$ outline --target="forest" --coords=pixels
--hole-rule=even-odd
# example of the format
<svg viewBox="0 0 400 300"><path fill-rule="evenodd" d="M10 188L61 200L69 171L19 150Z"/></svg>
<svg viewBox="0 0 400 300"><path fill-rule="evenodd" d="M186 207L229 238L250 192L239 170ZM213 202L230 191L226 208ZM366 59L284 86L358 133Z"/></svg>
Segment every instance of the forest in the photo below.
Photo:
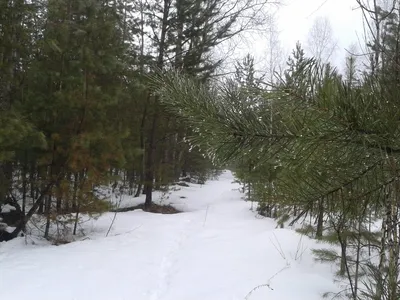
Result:
<svg viewBox="0 0 400 300"><path fill-rule="evenodd" d="M73 214L77 220L79 213L100 212L109 209L107 202L101 200L97 190L105 185L122 186L129 193L137 196L146 194L145 209L151 209L153 189L161 189L178 178L189 173L200 178L206 177L213 166L199 149L192 149L187 139L192 129L164 110L150 80L151 74L174 69L192 75L205 83L223 61L210 59L213 49L224 41L252 26L251 22L242 25L235 20L250 18L267 3L250 0L229 4L214 0L195 3L191 1L117 1L73 0L19 1L0 1L0 95L1 110L0 173L0 204L15 207L12 223L16 228L7 238L17 237L36 212L47 217L47 223L44 235L48 239L50 224L60 215Z"/></svg>
<svg viewBox="0 0 400 300"><path fill-rule="evenodd" d="M330 63L334 54L331 41L316 26L312 49L305 49L299 42L288 56L284 67L272 64L268 74L257 69L252 52L240 59L225 73L227 55L218 55L227 43L246 32L265 28L270 24L266 14L273 4L266 0L3 0L0 4L0 186L0 241L8 241L26 234L33 216L41 216L41 233L45 239L54 240L51 227L62 223L74 236L81 216L98 214L115 209L101 192L106 189L135 196L145 195L143 210L154 210L153 191L162 191L183 178L203 183L225 168L233 171L247 200L255 203L259 215L275 219L280 227L300 224L299 233L336 246L338 250L313 250L317 260L338 265L337 276L348 283L340 295L348 299L399 300L400 293L400 1L354 0L363 15L365 34L360 53L348 51L343 72Z"/></svg>

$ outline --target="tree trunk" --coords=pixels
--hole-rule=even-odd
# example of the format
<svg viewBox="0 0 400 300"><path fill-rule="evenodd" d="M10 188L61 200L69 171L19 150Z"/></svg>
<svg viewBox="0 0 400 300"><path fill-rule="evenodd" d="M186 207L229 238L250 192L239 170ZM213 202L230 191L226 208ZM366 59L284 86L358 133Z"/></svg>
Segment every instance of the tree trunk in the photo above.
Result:
<svg viewBox="0 0 400 300"><path fill-rule="evenodd" d="M32 161L30 165L30 172L29 176L30 186L30 197L33 199L37 198L36 191L37 186L35 180L36 182L37 174L37 169L34 161Z"/></svg>
<svg viewBox="0 0 400 300"><path fill-rule="evenodd" d="M62 214L62 198L63 194L62 189L60 184L59 182L56 186L56 193L57 191L56 198L56 213L58 214Z"/></svg>
<svg viewBox="0 0 400 300"><path fill-rule="evenodd" d="M183 33L183 28L185 20L184 15L184 11L183 2L182 0L178 0L176 1L177 21L177 38L175 44L175 67L178 71L179 70L183 67L182 48L183 38L184 40Z"/></svg>
<svg viewBox="0 0 400 300"><path fill-rule="evenodd" d="M6 203L7 201L7 196L11 188L12 184L12 182L13 166L11 162L4 162L0 167L0 203Z"/></svg>
<svg viewBox="0 0 400 300"><path fill-rule="evenodd" d="M344 276L346 273L347 268L346 270L347 256L346 258L347 252L347 241L345 237L343 237L341 241L341 254L340 265L339 274L342 276ZM339 234L341 234L340 232Z"/></svg>
<svg viewBox="0 0 400 300"><path fill-rule="evenodd" d="M318 216L316 234L316 238L320 239L323 235L323 228L324 210L324 202L322 198L318 201Z"/></svg>
<svg viewBox="0 0 400 300"><path fill-rule="evenodd" d="M158 114L155 112L153 115L153 120L150 134L149 139L149 143L148 148L146 154L146 159L144 179L145 185L144 189L146 197L144 207L145 210L149 210L152 204L152 195L154 180L154 173L155 159L154 155L155 139L155 133L156 125ZM154 105L157 105L156 100Z"/></svg>
<svg viewBox="0 0 400 300"><path fill-rule="evenodd" d="M384 279L383 281L384 276L385 268L387 260L386 251L387 251L386 242L388 237L387 236L388 230L387 232L387 227L388 223L387 220L390 214L390 208L388 208L388 203L389 203L387 195L385 195L384 198L385 203L384 204L384 209L386 209L386 212L383 217L381 229L380 251L379 256L378 272L380 275L377 283L376 284L376 299L381 299L384 292Z"/></svg>
<svg viewBox="0 0 400 300"><path fill-rule="evenodd" d="M52 181L42 190L40 195L34 203L30 210L28 212L24 217L22 221L18 225L11 234L13 238L17 237L21 231L25 228L27 223L38 209L39 207L43 202L45 197L50 191L55 182Z"/></svg>
<svg viewBox="0 0 400 300"><path fill-rule="evenodd" d="M157 95L154 98L154 110L152 122L148 142L148 149L146 154L145 173L145 188L144 188L146 196L144 207L145 211L151 208L152 202L152 195L154 180L154 168L156 163L155 160L154 153L156 142L155 136L156 132L157 121L159 117L159 105ZM164 6L162 22L161 27L161 33L159 45L159 51L158 56L157 67L161 70L164 64L164 56L168 25L168 18L171 5L171 0L164 0Z"/></svg>
<svg viewBox="0 0 400 300"><path fill-rule="evenodd" d="M27 188L27 181L28 165L27 151L25 151L24 156L24 160L22 170L22 175L21 173L22 179L22 214L25 215L26 206Z"/></svg>
<svg viewBox="0 0 400 300"><path fill-rule="evenodd" d="M76 235L77 228L79 219L80 204L78 204L75 216L74 227L73 231L73 235Z"/></svg>
<svg viewBox="0 0 400 300"><path fill-rule="evenodd" d="M51 204L52 200L51 191L50 189L50 194L46 197L45 206L46 224L44 235L45 240L46 239L49 239L49 233L51 222Z"/></svg>
<svg viewBox="0 0 400 300"><path fill-rule="evenodd" d="M75 173L74 174L74 182L73 189L72 206L72 211L74 212L78 211L78 202L77 195L78 189L79 177L79 173L77 172Z"/></svg>

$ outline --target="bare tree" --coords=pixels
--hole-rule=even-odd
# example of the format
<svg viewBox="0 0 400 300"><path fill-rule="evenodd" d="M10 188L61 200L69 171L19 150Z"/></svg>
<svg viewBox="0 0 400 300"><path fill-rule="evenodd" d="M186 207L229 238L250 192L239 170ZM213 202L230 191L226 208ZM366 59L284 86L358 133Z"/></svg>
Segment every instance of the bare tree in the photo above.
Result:
<svg viewBox="0 0 400 300"><path fill-rule="evenodd" d="M279 38L279 32L274 18L271 18L268 30L268 36L266 41L267 45L267 53L265 53L266 59L265 58L267 75L266 77L271 84L275 81L276 75L281 76L286 65L286 61L288 54L283 48L281 42Z"/></svg>
<svg viewBox="0 0 400 300"><path fill-rule="evenodd" d="M325 63L329 62L330 58L331 58L337 48L337 41L334 37L333 30L330 22L327 17L319 17L315 19L315 20L308 34L306 45L306 49L312 56L321 61Z"/></svg>
<svg viewBox="0 0 400 300"><path fill-rule="evenodd" d="M269 73L270 67L269 58L271 52L282 54L276 46L280 46L278 37L279 33L277 30L275 22L275 14L285 1L257 0L236 0L233 2L228 0L226 3L234 3L242 13L234 27L234 37L225 40L215 48L212 54L212 59L224 61L213 76L220 78L227 75L232 75L236 72L234 67L237 61L241 59L250 52L255 58L257 68L257 72L261 77L270 78ZM231 10L230 5L223 5L224 10ZM253 3L249 9L247 4L243 6L244 3ZM274 45L272 51L270 45ZM239 8L240 4L244 8ZM286 56L281 58L285 60Z"/></svg>
<svg viewBox="0 0 400 300"><path fill-rule="evenodd" d="M357 3L362 12L364 24L364 39L366 43L366 47L364 50L364 54L368 59L370 61L366 64L371 70L373 74L377 74L382 67L382 56L385 51L385 42L383 39L385 32L385 27L393 12L399 11L399 5L397 0L356 0Z"/></svg>

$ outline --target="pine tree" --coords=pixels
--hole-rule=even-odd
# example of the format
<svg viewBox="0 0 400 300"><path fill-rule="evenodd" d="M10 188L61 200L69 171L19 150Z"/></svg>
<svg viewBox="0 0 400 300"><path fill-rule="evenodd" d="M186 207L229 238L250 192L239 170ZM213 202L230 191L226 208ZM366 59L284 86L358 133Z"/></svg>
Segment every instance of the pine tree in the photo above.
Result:
<svg viewBox="0 0 400 300"><path fill-rule="evenodd" d="M201 81L207 81L222 61L212 59L212 52L220 44L253 25L251 21L255 22L258 14L265 7L266 1L245 1L232 4L227 1L221 2L211 0L194 2L182 0L175 1L167 0L157 1L146 8L148 17L145 21L149 26L150 32L146 32L146 36L150 36L151 48L148 52L150 58L148 69L152 71L156 69L161 70L175 69L195 76ZM177 123L160 107L158 97L148 96L146 102L151 104L151 109L145 109L147 128L146 134L147 142L144 151L145 162L144 166L144 190L146 194L145 208L147 209L151 206L153 185L157 169L166 155L157 155L156 151L158 144L157 140L164 140L168 134L164 129L169 127L159 125ZM247 16L250 21L241 26L240 19ZM182 130L181 141L185 139L188 133ZM183 154L188 155L190 146L186 145ZM185 162L189 160L182 158ZM181 127L187 124L180 124ZM148 95L152 92L148 91Z"/></svg>
<svg viewBox="0 0 400 300"><path fill-rule="evenodd" d="M20 110L24 115L29 116L29 121L45 135L48 148L44 151L36 151L35 155L40 181L40 193L34 203L12 235L16 236L26 223L37 210L42 208L47 217L45 236L48 237L51 218L55 209L60 213L66 209L73 207L75 211L84 211L88 209L85 205L92 202L92 186L104 183L108 169L124 159L121 147L121 139L125 134L124 130L118 133L119 123L112 121L115 116L113 110L117 108L118 98L122 95L120 87L124 70L123 61L125 53L120 21L115 8L106 1L62 1L54 0L49 2L46 11L47 22L43 24L41 39L36 42L39 47L37 54L27 73L28 89ZM64 180L70 181L71 174L80 174L78 188L80 195L71 204L67 196L69 188L62 188ZM56 207L53 207L55 197L57 200Z"/></svg>
<svg viewBox="0 0 400 300"><path fill-rule="evenodd" d="M398 292L395 283L398 277L398 269L395 264L398 255L397 230L392 225L398 221L397 208L397 161L400 147L398 140L399 113L396 107L397 88L388 85L385 77L380 80L364 79L362 85L351 86L345 82L337 72L328 65L322 65L313 59L306 59L300 64L293 63L293 70L275 91L263 94L264 101L274 101L274 119L268 118L269 110L259 110L246 106L237 106L237 89L228 84L214 89L200 85L191 79L176 73L171 73L160 79L155 78L159 92L167 108L199 131L199 136L191 141L207 148L209 153L222 161L233 161L245 155L257 162L255 168L261 167L263 162L275 159L280 167L274 182L274 193L283 207L298 207L301 212L294 221L309 213L317 212L318 226L329 220L334 227L345 253L351 240L343 240L349 227L358 235L363 232L372 208L377 208L376 217L386 215L383 222L385 228L379 252L382 257L380 272L387 274L388 299L396 299ZM357 299L359 291L358 280L353 281L353 274L349 274L351 299ZM345 213L348 223L338 224L334 220ZM355 239L355 248L360 247L360 239ZM321 226L317 235L322 236ZM364 107L374 107L368 111ZM330 235L328 226L326 234Z"/></svg>
<svg viewBox="0 0 400 300"><path fill-rule="evenodd" d="M35 33L36 27L33 21L38 9L36 2L27 3L24 1L2 1L0 5L0 117L1 126L0 155L0 204L10 202L17 205L9 195L13 187L13 176L15 155L21 148L40 147L44 146L44 141L41 134L34 129L31 123L27 122L23 117L19 111L19 104L24 101L25 93L27 88L26 81L26 71L32 59L31 51L34 50L35 45L32 37Z"/></svg>

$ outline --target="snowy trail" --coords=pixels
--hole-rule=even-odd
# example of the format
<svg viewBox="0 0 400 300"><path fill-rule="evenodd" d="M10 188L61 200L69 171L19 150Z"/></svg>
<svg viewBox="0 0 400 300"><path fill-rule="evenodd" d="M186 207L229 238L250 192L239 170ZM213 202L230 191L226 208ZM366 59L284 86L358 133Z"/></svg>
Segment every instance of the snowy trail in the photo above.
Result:
<svg viewBox="0 0 400 300"><path fill-rule="evenodd" d="M232 192L232 186L230 183L222 188L220 184L216 187L212 185L205 186L201 191L201 195L208 198L197 204L203 206L203 208L198 207L196 214L186 214L185 219L181 224L181 228L176 232L171 232L171 245L166 255L163 257L160 269L158 273L158 284L156 289L151 294L150 300L158 300L163 299L178 287L179 289L179 284L172 284L171 280L183 270L180 269L180 259L188 249L186 244L199 236L199 233L206 224L209 211L212 204L216 204L223 199L224 199L223 194Z"/></svg>
<svg viewBox="0 0 400 300"><path fill-rule="evenodd" d="M173 215L159 215L136 211L119 214L111 234L108 238L104 236L113 214L107 214L94 223L90 240L60 246L38 245L24 245L24 238L0 245L0 295L2 299L61 300L204 300L243 300L252 289L259 285L269 284L254 291L247 299L252 300L318 300L324 292L337 290L332 281L332 272L329 266L321 265L313 261L310 249L317 246L315 242L301 237L289 229L275 229L276 225L273 220L256 218L254 213L249 210L249 204L240 199L240 195L230 173L226 171L218 181L212 181L201 187L193 185L175 193L171 201L184 209L184 213Z"/></svg>
<svg viewBox="0 0 400 300"><path fill-rule="evenodd" d="M171 240L169 248L166 254L162 259L160 268L158 272L158 276L157 283L156 287L151 294L150 300L157 300L161 299L163 295L167 292L170 287L170 277L172 276L175 263L179 260L179 252L180 252L184 243L188 236L189 232L187 226L189 226L190 220L185 220L182 227L178 232L176 236ZM174 236L176 233L173 233Z"/></svg>

